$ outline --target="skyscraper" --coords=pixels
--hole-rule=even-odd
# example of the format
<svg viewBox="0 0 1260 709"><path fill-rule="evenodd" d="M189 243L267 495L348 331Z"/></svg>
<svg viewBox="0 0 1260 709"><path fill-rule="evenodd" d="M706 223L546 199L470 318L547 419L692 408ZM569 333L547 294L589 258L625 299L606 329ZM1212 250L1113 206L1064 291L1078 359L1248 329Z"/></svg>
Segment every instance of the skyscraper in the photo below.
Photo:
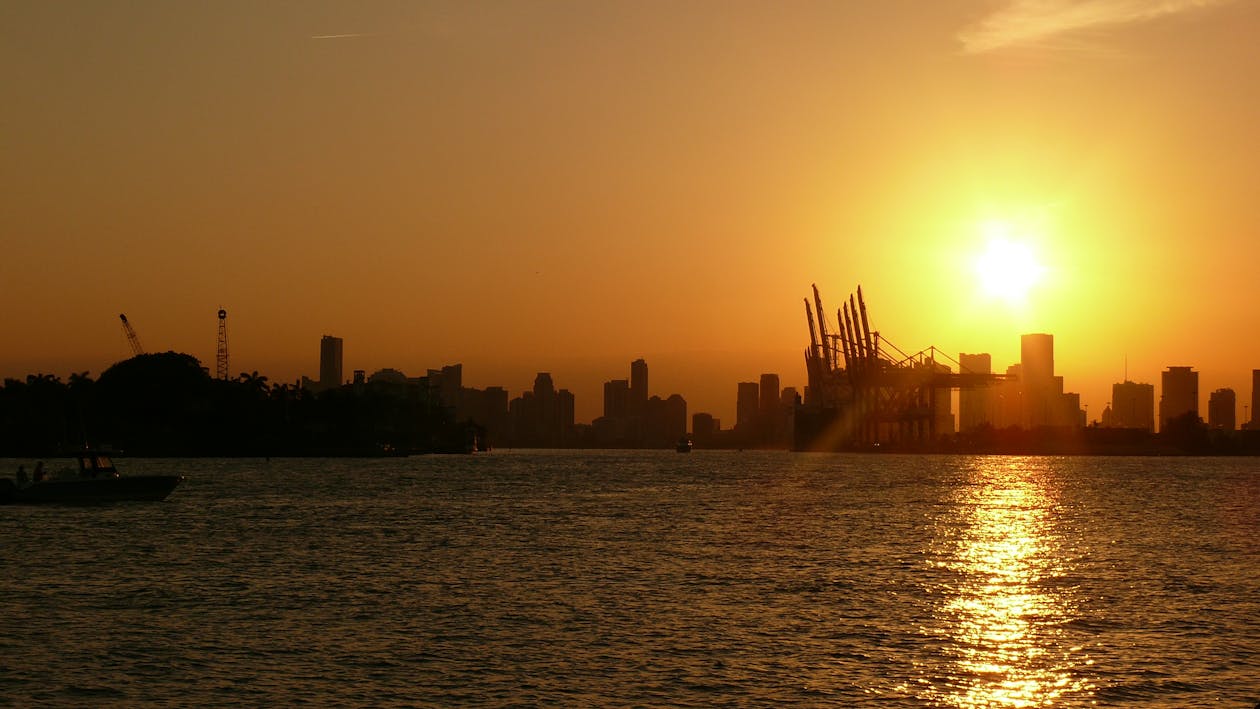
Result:
<svg viewBox="0 0 1260 709"><path fill-rule="evenodd" d="M1170 420L1188 413L1198 417L1198 373L1188 366L1173 366L1161 373L1161 394L1159 408L1159 427L1162 432Z"/></svg>
<svg viewBox="0 0 1260 709"><path fill-rule="evenodd" d="M1023 424L1027 428L1058 424L1055 414L1058 396L1062 390L1056 391L1054 375L1053 335L1037 333L1021 335L1021 369L1023 401Z"/></svg>
<svg viewBox="0 0 1260 709"><path fill-rule="evenodd" d="M1153 384L1124 381L1126 382L1113 384L1111 407L1111 426L1119 428L1139 428L1154 432L1154 389Z"/></svg>
<svg viewBox="0 0 1260 709"><path fill-rule="evenodd" d="M603 416L609 418L622 418L628 415L630 390L628 380L614 380L604 383L604 403Z"/></svg>
<svg viewBox="0 0 1260 709"><path fill-rule="evenodd" d="M755 427L759 408L759 386L757 382L739 382L737 391L736 427L744 429Z"/></svg>
<svg viewBox="0 0 1260 709"><path fill-rule="evenodd" d="M711 414L705 413L697 413L692 416L692 433L694 440L697 445L706 445L714 438L718 430L718 422Z"/></svg>
<svg viewBox="0 0 1260 709"><path fill-rule="evenodd" d="M560 428L559 410L556 391L550 372L538 372L533 387L534 402L537 408L537 418L535 424L539 441L548 441Z"/></svg>
<svg viewBox="0 0 1260 709"><path fill-rule="evenodd" d="M780 380L778 374L768 373L761 375L759 386L759 408L763 416L772 417L779 409L779 392Z"/></svg>
<svg viewBox="0 0 1260 709"><path fill-rule="evenodd" d="M642 415L649 396L648 379L648 367L644 359L639 358L631 363L631 373L629 385L630 406L631 414Z"/></svg>
<svg viewBox="0 0 1260 709"><path fill-rule="evenodd" d="M1227 431L1233 431L1236 427L1236 396L1234 390L1229 388L1223 388L1210 393L1208 407L1208 423L1211 428Z"/></svg>
<svg viewBox="0 0 1260 709"><path fill-rule="evenodd" d="M996 386L965 388L960 390L959 399L959 432L966 432L974 430L985 424L995 425L995 401L998 390ZM991 355L987 353L977 354L959 353L960 374L992 374Z"/></svg>
<svg viewBox="0 0 1260 709"><path fill-rule="evenodd" d="M320 349L320 371L319 384L321 389L335 388L341 385L343 369L343 342L341 338L332 336L324 335L321 340Z"/></svg>

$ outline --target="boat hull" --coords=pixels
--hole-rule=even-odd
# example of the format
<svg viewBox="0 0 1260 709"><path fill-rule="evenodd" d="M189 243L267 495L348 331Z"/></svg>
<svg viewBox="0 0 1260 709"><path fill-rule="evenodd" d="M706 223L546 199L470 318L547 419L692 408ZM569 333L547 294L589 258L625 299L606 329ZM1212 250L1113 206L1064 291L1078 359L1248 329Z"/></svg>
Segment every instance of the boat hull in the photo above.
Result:
<svg viewBox="0 0 1260 709"><path fill-rule="evenodd" d="M39 504L88 505L135 501L159 501L165 499L183 478L176 475L151 475L85 479L54 480L42 481L23 487L13 486L10 481L0 481L0 504Z"/></svg>

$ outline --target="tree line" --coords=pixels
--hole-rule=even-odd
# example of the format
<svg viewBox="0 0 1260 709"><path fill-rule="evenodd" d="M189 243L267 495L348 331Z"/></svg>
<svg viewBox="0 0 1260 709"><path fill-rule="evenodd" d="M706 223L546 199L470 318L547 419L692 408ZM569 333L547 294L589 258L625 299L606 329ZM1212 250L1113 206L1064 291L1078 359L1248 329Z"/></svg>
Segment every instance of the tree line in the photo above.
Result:
<svg viewBox="0 0 1260 709"><path fill-rule="evenodd" d="M241 373L235 380L215 380L193 355L168 352L139 355L112 365L94 380L87 371L72 374L65 380L50 374L31 374L23 380L6 378L0 391L0 455L11 457L64 457L87 446L107 446L124 453L142 456L291 456L372 455L467 451L476 434L474 427L455 423L453 413L424 387L344 387L315 393L290 384L274 383L256 371Z"/></svg>

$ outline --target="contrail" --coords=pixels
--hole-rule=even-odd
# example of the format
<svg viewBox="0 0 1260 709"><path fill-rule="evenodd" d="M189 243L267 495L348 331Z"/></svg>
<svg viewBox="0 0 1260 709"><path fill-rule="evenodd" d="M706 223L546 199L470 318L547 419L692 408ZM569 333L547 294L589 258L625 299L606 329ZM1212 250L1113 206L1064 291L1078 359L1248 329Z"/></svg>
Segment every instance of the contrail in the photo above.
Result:
<svg viewBox="0 0 1260 709"><path fill-rule="evenodd" d="M316 39L320 40L327 39L338 39L357 38L377 36L379 33L346 33L342 34L336 34L314 35L310 36L311 39Z"/></svg>
<svg viewBox="0 0 1260 709"><path fill-rule="evenodd" d="M1014 0L1008 6L992 14L958 35L965 53L977 54L1017 46L1044 46L1060 35L1102 27L1141 22L1227 3L1233 0Z"/></svg>

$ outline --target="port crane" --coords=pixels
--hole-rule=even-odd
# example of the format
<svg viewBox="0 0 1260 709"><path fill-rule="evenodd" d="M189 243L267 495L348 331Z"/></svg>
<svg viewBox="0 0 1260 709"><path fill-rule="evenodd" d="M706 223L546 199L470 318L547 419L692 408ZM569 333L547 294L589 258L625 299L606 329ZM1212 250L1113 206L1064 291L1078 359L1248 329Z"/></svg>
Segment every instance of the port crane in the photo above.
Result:
<svg viewBox="0 0 1260 709"><path fill-rule="evenodd" d="M129 322L125 314L119 315L124 332L134 355L139 355L146 354L134 329Z"/></svg>

